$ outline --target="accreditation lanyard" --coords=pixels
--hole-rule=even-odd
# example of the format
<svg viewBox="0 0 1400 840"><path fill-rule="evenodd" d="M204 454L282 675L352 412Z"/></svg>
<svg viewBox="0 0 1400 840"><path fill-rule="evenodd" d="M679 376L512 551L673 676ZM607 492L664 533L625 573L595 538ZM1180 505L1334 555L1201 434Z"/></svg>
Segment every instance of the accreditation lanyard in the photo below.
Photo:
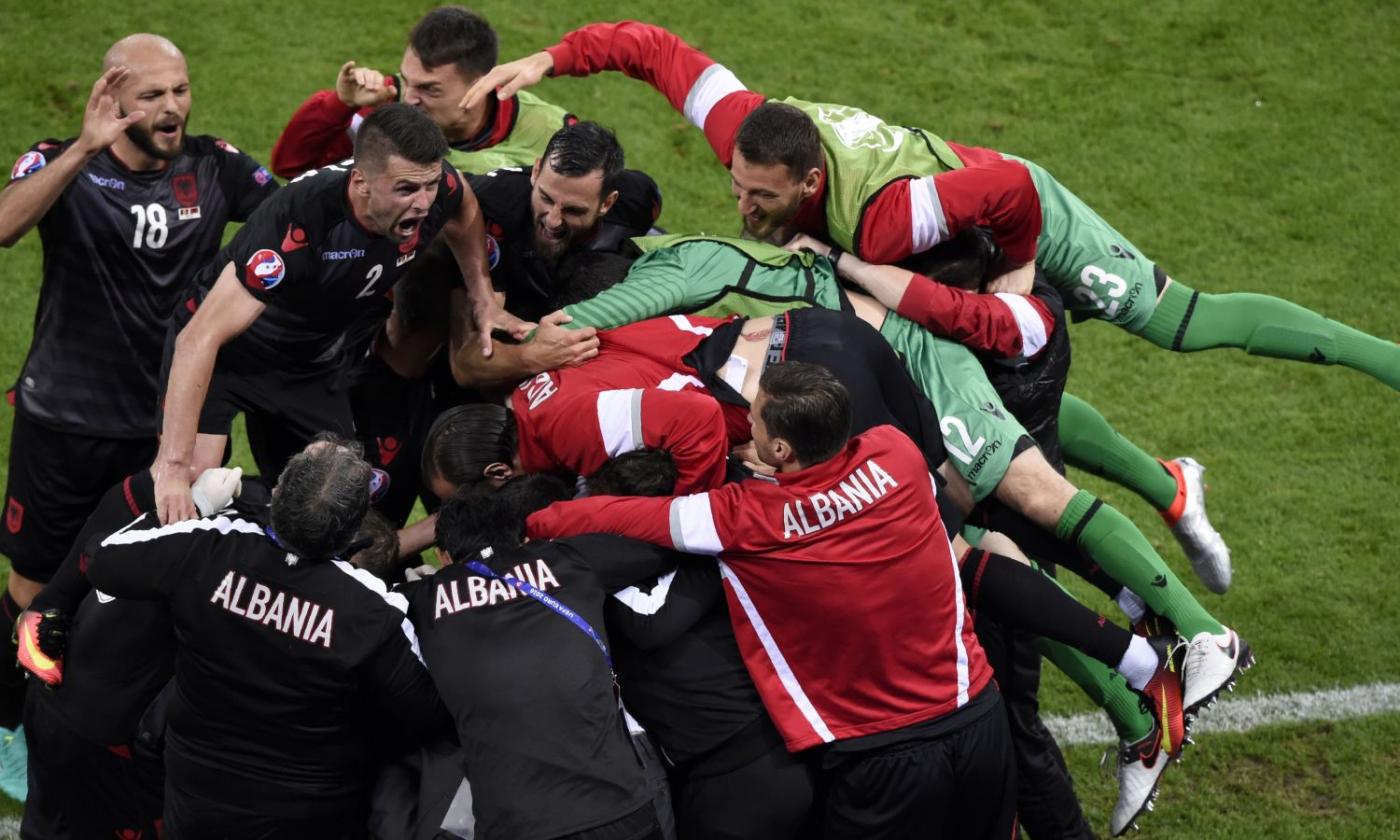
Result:
<svg viewBox="0 0 1400 840"><path fill-rule="evenodd" d="M470 561L465 564L470 570L484 577L501 580L542 604L570 622L589 637L601 651L606 662L613 685L615 695L620 695L619 685L612 658L606 643L593 627L574 610L557 599L528 582L508 574L502 575L489 568L481 560L490 557L493 553L489 547L481 551L481 559Z"/></svg>

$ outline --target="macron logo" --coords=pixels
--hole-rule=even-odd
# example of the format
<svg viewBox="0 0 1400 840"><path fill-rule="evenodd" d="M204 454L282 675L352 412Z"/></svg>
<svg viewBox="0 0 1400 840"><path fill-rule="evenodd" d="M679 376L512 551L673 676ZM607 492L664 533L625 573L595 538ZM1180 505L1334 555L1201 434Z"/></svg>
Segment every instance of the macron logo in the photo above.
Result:
<svg viewBox="0 0 1400 840"><path fill-rule="evenodd" d="M321 255L322 261L337 261L357 259L365 256L366 250L356 248L343 250L323 251Z"/></svg>
<svg viewBox="0 0 1400 840"><path fill-rule="evenodd" d="M115 178L100 176L90 173L86 173L89 180L94 184L100 187L108 188L120 191L125 191L125 181Z"/></svg>

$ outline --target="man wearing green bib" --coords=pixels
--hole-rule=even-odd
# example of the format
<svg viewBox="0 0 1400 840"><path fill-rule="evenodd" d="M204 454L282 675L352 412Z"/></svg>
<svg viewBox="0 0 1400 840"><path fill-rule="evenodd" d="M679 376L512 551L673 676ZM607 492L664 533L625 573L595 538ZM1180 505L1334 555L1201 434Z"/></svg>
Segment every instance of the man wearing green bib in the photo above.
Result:
<svg viewBox="0 0 1400 840"><path fill-rule="evenodd" d="M778 102L746 89L732 72L663 28L632 22L585 25L543 52L498 67L477 80L462 104L480 104L493 89L504 99L547 75L584 75L612 69L651 83L694 125L701 128L720 161L729 169L746 235L779 244L799 232L819 237L874 263L895 263L929 249L952 234L949 216L968 212L980 198L964 181L949 192L938 175L966 168L995 172L1004 160L1020 161L1030 174L1026 204L1034 208L1042 223L1031 254L1071 310L1114 323L1158 345L1179 352L1234 346L1252 354L1351 367L1400 390L1400 344L1375 338L1280 299L1258 294L1204 295L1170 278L1138 249L1037 164L996 151L947 142L924 130L890 125L858 108L788 99Z"/></svg>
<svg viewBox="0 0 1400 840"><path fill-rule="evenodd" d="M495 65L498 47L496 34L485 19L461 7L442 7L427 13L411 31L397 78L346 61L338 73L335 88L314 93L295 112L272 149L271 166L279 176L290 179L302 173L349 157L354 133L373 107L400 99L425 111L442 129L450 145L448 161L463 174L482 174L505 166L532 166L554 132L576 120L565 110L526 92L465 113L455 105L469 85Z"/></svg>

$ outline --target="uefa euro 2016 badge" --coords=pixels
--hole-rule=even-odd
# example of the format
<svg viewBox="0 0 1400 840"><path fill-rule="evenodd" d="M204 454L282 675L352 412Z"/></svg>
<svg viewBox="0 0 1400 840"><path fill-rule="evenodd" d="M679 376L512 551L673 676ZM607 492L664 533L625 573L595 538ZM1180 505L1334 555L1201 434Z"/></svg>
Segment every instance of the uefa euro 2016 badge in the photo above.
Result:
<svg viewBox="0 0 1400 840"><path fill-rule="evenodd" d="M43 168L47 162L46 157L40 152L31 150L25 153L17 160L12 169L10 179L14 180L25 177Z"/></svg>
<svg viewBox="0 0 1400 840"><path fill-rule="evenodd" d="M501 254L499 245L497 241L489 232L486 236L486 252L488 264L488 270L494 270L497 266L500 260Z"/></svg>
<svg viewBox="0 0 1400 840"><path fill-rule="evenodd" d="M251 256L245 265L245 273L244 282L247 287L256 291L268 291L276 287L284 279L286 270L284 262L278 253L270 249L260 249Z"/></svg>

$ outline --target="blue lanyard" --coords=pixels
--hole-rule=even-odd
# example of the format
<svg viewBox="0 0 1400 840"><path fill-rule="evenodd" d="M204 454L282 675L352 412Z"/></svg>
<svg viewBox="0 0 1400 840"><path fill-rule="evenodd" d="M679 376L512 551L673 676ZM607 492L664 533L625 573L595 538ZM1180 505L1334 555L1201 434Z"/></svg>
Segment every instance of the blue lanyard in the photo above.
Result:
<svg viewBox="0 0 1400 840"><path fill-rule="evenodd" d="M275 532L270 526L265 526L263 530L265 534L274 545L281 550L294 555L300 558L300 556L295 554L291 549L284 544ZM338 554L330 557L332 561L339 560L347 563L342 556Z"/></svg>
<svg viewBox="0 0 1400 840"><path fill-rule="evenodd" d="M589 623L575 611L561 602L556 598L540 590L528 582L520 580L510 575L500 575L479 560L474 560L464 564L471 570L482 576L503 581L544 605L569 621L590 637L602 652L615 685L617 680L612 658L605 642ZM481 553L482 560L493 555L493 550L487 547Z"/></svg>

